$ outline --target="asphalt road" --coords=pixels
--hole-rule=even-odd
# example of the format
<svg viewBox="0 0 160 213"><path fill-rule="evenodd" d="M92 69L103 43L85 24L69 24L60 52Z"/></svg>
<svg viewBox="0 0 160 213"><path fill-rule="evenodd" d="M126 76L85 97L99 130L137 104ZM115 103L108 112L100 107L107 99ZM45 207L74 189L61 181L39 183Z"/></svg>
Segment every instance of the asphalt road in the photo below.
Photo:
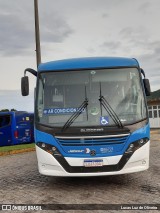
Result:
<svg viewBox="0 0 160 213"><path fill-rule="evenodd" d="M117 176L95 177L82 178L50 177L43 176L38 173L37 164L36 153L34 152L13 155L0 157L0 203L3 204L55 204L94 204L92 203L101 204L160 204L160 135L154 133L151 138L150 166L149 170L142 172ZM56 212L75 212L71 211L61 210ZM107 211L97 210L95 212L105 212ZM112 210L106 212L117 212ZM84 212L93 212L88 210ZM158 212L153 210L149 212ZM77 212L82 212L79 209ZM120 212L126 212L125 210Z"/></svg>

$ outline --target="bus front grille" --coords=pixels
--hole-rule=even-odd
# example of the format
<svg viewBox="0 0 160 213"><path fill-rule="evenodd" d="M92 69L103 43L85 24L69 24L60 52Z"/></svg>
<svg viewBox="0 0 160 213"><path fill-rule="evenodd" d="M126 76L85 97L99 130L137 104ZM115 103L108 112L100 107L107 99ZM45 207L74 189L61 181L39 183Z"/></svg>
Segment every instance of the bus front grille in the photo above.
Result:
<svg viewBox="0 0 160 213"><path fill-rule="evenodd" d="M127 141L129 134L123 134L123 135L105 136L100 136L78 137L57 137L57 142L58 142L63 146L84 146L101 145L108 145L119 144L123 144Z"/></svg>

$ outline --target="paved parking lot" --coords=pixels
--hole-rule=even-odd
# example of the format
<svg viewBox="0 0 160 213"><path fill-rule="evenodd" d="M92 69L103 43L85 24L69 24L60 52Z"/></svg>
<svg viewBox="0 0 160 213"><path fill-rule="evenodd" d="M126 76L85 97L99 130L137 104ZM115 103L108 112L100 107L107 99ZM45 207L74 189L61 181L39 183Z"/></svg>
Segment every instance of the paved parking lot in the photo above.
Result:
<svg viewBox="0 0 160 213"><path fill-rule="evenodd" d="M149 170L142 172L118 176L95 177L89 178L73 178L51 177L42 176L38 173L36 156L35 152L26 153L0 157L0 203L31 204L52 204L56 203L69 204L108 204L112 203L117 204L155 204L160 203L160 138L158 134L152 135L150 158L150 166ZM66 212L64 209L58 212ZM93 211L84 211L88 213ZM110 213L115 211L106 211ZM103 211L94 211L97 212L105 212ZM75 211L79 213L83 211ZM74 212L73 210L68 212Z"/></svg>

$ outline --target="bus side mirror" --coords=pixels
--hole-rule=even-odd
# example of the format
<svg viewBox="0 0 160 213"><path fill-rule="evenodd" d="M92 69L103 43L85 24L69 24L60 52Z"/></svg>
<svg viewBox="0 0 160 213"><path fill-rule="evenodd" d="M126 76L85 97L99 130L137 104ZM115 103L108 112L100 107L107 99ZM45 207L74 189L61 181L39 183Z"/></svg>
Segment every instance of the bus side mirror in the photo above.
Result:
<svg viewBox="0 0 160 213"><path fill-rule="evenodd" d="M29 94L29 81L28 76L25 76L21 78L21 92L22 96L28 96Z"/></svg>
<svg viewBox="0 0 160 213"><path fill-rule="evenodd" d="M146 96L150 96L151 95L151 91L150 86L149 79L143 79L144 88L145 90Z"/></svg>

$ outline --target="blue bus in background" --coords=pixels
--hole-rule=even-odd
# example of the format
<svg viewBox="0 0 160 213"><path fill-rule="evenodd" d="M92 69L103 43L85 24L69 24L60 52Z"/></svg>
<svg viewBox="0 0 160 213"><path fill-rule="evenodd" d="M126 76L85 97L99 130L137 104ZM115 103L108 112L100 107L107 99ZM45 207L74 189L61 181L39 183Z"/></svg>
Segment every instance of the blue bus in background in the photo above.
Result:
<svg viewBox="0 0 160 213"><path fill-rule="evenodd" d="M29 143L34 142L34 131L33 129L34 117L33 113L29 113L24 111L10 111L8 112L0 112L0 146L16 145L17 144Z"/></svg>
<svg viewBox="0 0 160 213"><path fill-rule="evenodd" d="M35 96L35 140L39 171L41 174L53 176L90 176L115 175L142 171L148 169L149 165L150 133L149 121L147 107L146 96L150 95L150 87L149 80L145 78L145 72L141 69L137 60L133 58L111 57L95 57L91 58L85 58L69 59L43 63L38 66L38 71L28 68L25 71L21 81L22 95L25 96L29 94L29 82L26 73L28 71L37 77L37 84Z"/></svg>

